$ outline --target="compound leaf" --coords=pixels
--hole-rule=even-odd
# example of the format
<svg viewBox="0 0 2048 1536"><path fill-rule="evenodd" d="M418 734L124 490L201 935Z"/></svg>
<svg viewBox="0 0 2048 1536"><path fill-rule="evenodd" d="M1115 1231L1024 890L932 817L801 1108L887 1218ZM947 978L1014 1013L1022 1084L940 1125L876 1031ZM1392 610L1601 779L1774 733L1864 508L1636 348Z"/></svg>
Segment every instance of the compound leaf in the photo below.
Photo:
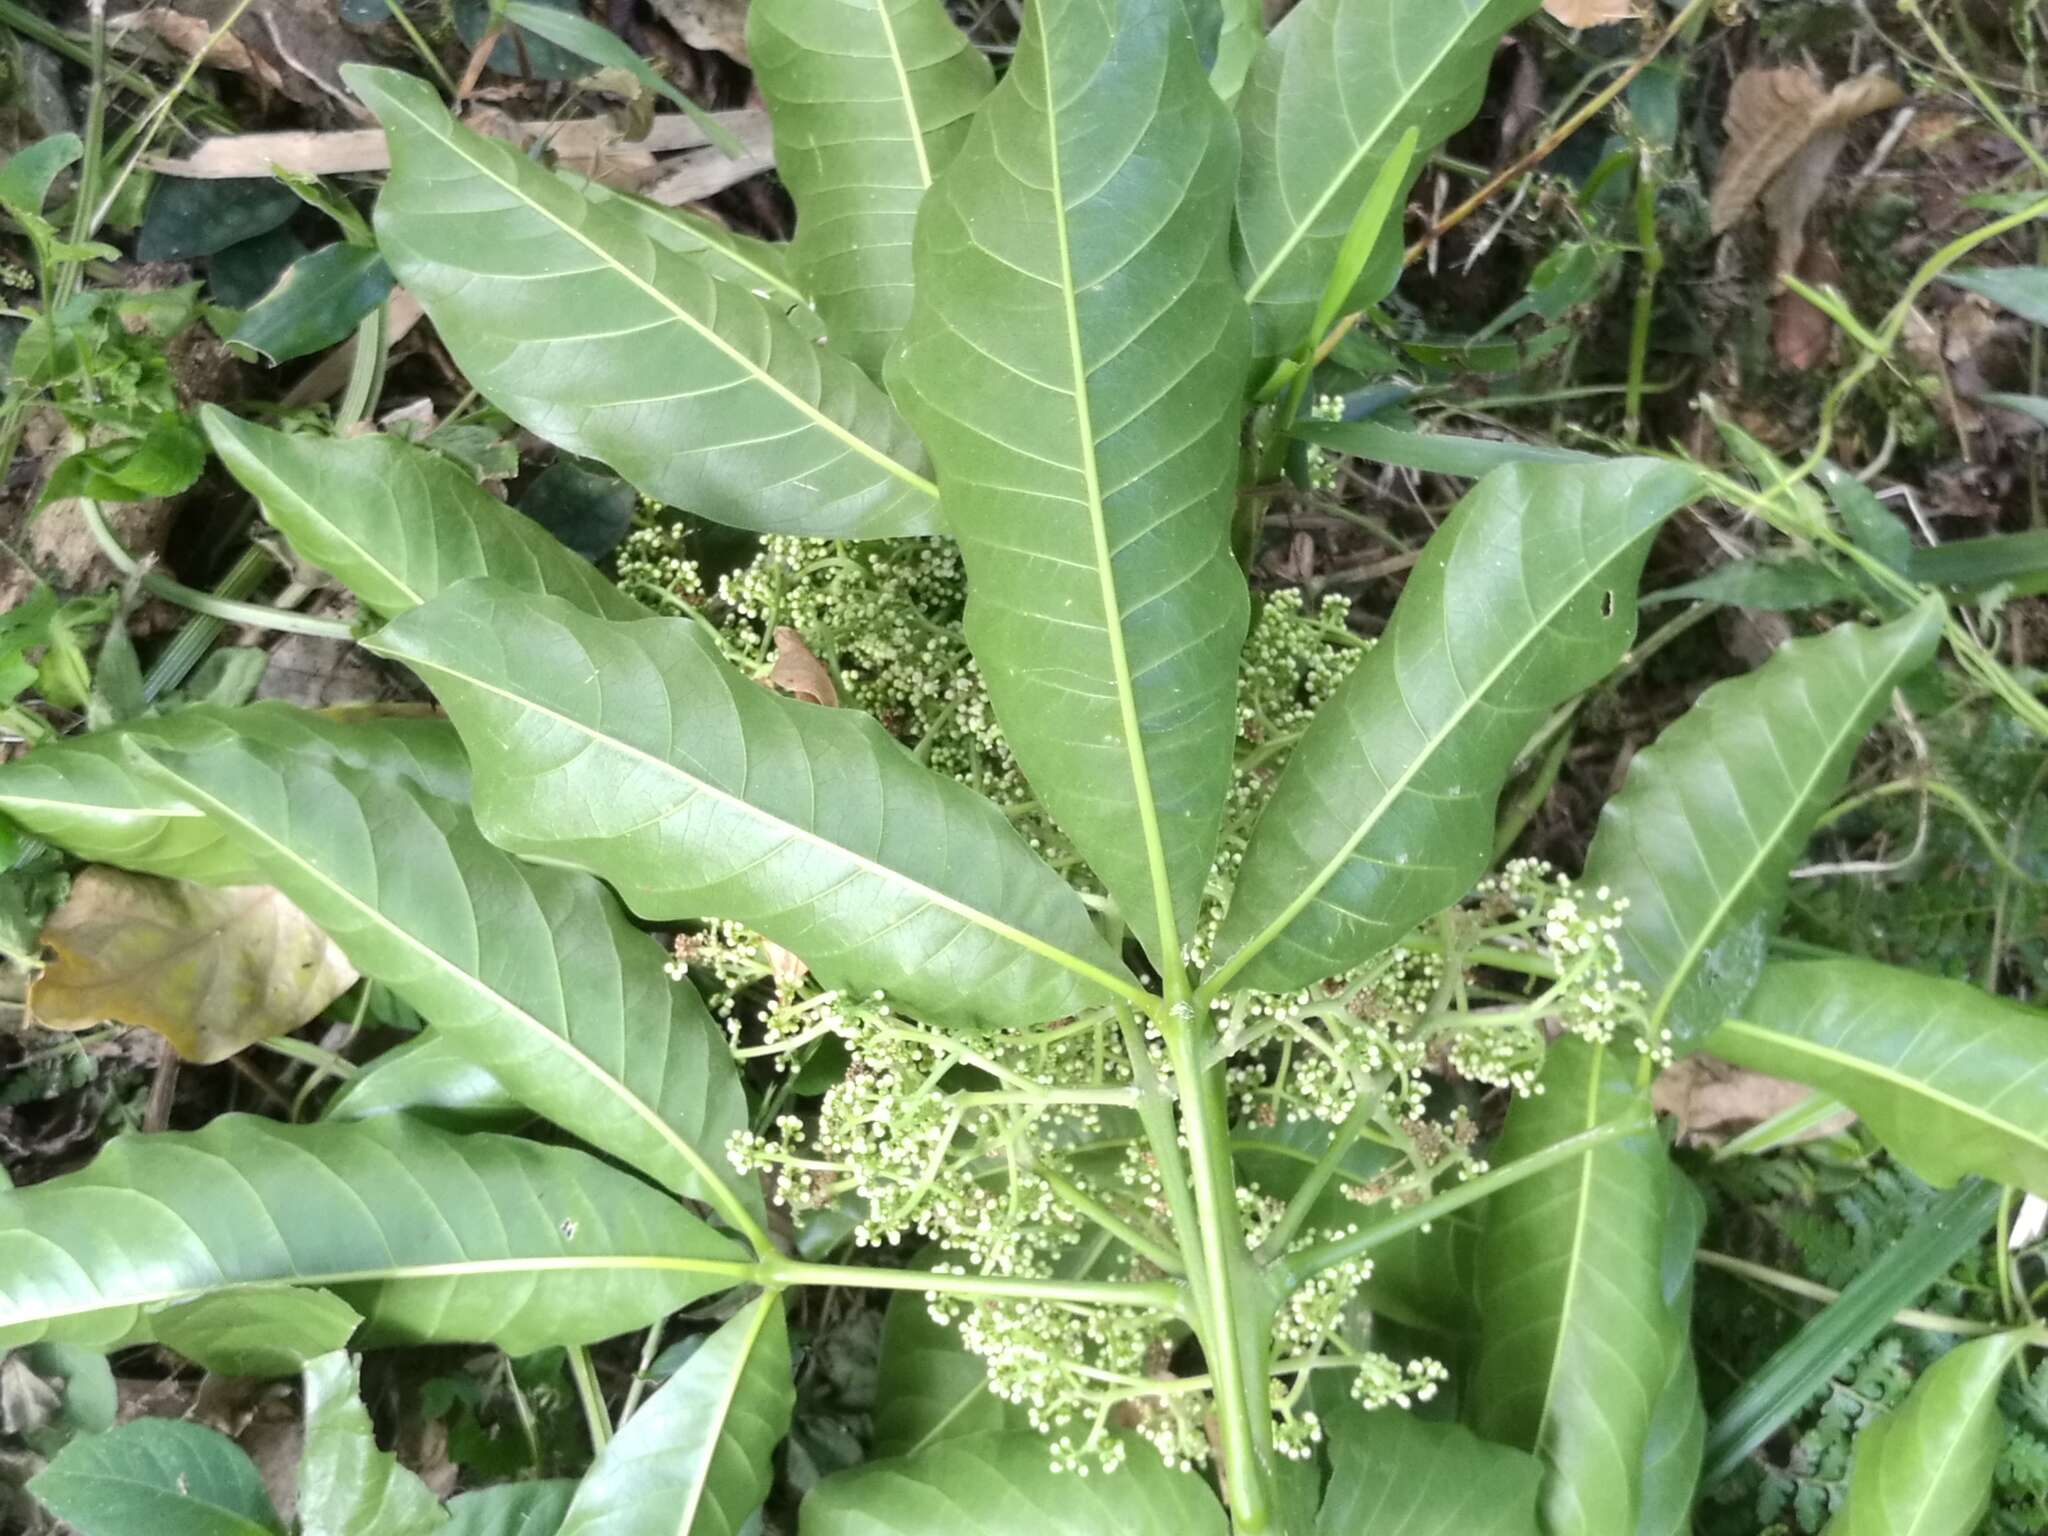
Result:
<svg viewBox="0 0 2048 1536"><path fill-rule="evenodd" d="M1664 1287L1663 1260L1669 1169L1661 1139L1647 1125L1643 1131L1517 1183L1489 1199L1480 1254L1480 1336L1470 1396L1472 1426L1489 1439L1535 1452L1546 1467L1541 1505L1546 1536L1608 1536L1638 1528L1641 1474L1655 1414L1668 1374L1675 1325ZM1491 1161L1498 1165L1621 1117L1649 1118L1647 1094L1634 1086L1634 1055L1566 1036L1550 1045L1537 1096L1516 1101Z"/></svg>
<svg viewBox="0 0 2048 1536"><path fill-rule="evenodd" d="M1626 920L1617 935L1628 974L1646 989L1650 1034L1666 1033L1684 1050L1738 1009L1763 969L1765 945L1784 906L1788 878L1817 817L1841 787L1856 751L1897 684L1929 659L1942 629L1943 606L1932 598L1916 612L1880 628L1846 624L1821 637L1790 642L1754 673L1716 684L1632 761L1622 789L1604 808L1586 860L1584 884L1627 901Z"/></svg>
<svg viewBox="0 0 2048 1536"><path fill-rule="evenodd" d="M733 1171L722 1153L727 1137L747 1125L747 1104L723 1034L692 988L667 976L661 947L633 926L610 893L586 874L525 863L487 842L464 807L426 795L416 785L230 738L199 751L181 751L138 738L134 750L174 793L205 811L272 881L315 916L365 973L390 988L431 1022L439 1035L535 1110L677 1191L733 1208L758 1203L758 1187Z"/></svg>
<svg viewBox="0 0 2048 1536"><path fill-rule="evenodd" d="M911 304L911 237L917 209L934 176L957 152L973 112L994 81L990 64L953 23L940 0L858 0L824 6L811 0L755 0L747 12L748 44L756 79L773 118L777 169L799 212L790 260L828 328L832 346L875 374L905 325Z"/></svg>
<svg viewBox="0 0 2048 1536"><path fill-rule="evenodd" d="M1740 1011L1706 1039L1707 1048L1742 1066L1809 1084L1852 1108L1895 1156L1928 1181L1944 1186L1972 1173L2048 1196L2048 1013L1993 997L1974 986L1859 959L1772 962Z"/></svg>
<svg viewBox="0 0 2048 1536"><path fill-rule="evenodd" d="M1497 468L1465 497L1429 542L1381 639L1313 719L1254 828L1217 943L1217 981L1280 992L1352 969L1467 892L1491 860L1496 802L1518 754L1555 705L1598 680L1617 663L1636 633L1636 582L1653 532L1694 490L1685 470L1637 458L1586 466L1527 464Z"/></svg>
<svg viewBox="0 0 2048 1536"><path fill-rule="evenodd" d="M2007 1333L1962 1344L1934 1364L1901 1404L1863 1430L1854 1441L1846 1499L1824 1536L1969 1536L1978 1529L1990 1507L1994 1476L2010 1432L1998 1406L1999 1385L2007 1367L2028 1341L2024 1333Z"/></svg>
<svg viewBox="0 0 2048 1536"><path fill-rule="evenodd" d="M237 480L256 497L267 522L285 536L300 555L330 573L381 617L403 612L467 576L490 575L526 590L555 595L597 614L618 618L640 617L644 610L532 520L484 491L467 469L428 449L382 433L346 438L286 434L245 421L209 404L200 418L214 449Z"/></svg>
<svg viewBox="0 0 2048 1536"><path fill-rule="evenodd" d="M391 1454L378 1449L369 1416L360 1398L356 1362L343 1350L311 1360L304 1372L305 1443L299 1470L297 1514L300 1536L421 1536L444 1528L449 1518L427 1486Z"/></svg>
<svg viewBox="0 0 2048 1536"><path fill-rule="evenodd" d="M463 800L468 796L468 770L459 739L446 721L381 714L373 731L344 715L310 712L274 700L243 706L225 726L218 710L196 708L49 743L0 768L0 811L33 833L82 859L158 876L210 884L259 884L257 868L205 815L133 768L122 743L135 734L183 747L240 735L310 760L329 760L411 778L439 797Z"/></svg>
<svg viewBox="0 0 2048 1536"><path fill-rule="evenodd" d="M28 1486L46 1508L82 1536L250 1536L282 1536L284 1529L254 1463L232 1440L212 1429L179 1420L143 1418L102 1433L74 1438Z"/></svg>
<svg viewBox="0 0 2048 1536"><path fill-rule="evenodd" d="M1418 134L1417 152L1399 190L1396 209L1434 150L1473 117L1501 36L1535 10L1538 0L1303 0L1276 26L1253 63L1237 107L1245 148L1236 191L1235 262L1253 313L1256 357L1266 364L1299 348L1355 216L1386 159L1411 126ZM1403 232L1397 216L1389 220L1348 302L1354 309L1377 303L1394 286Z"/></svg>
<svg viewBox="0 0 2048 1536"><path fill-rule="evenodd" d="M1094 1471L1084 1479L1052 1468L1043 1435L1027 1432L985 1434L944 1441L916 1455L877 1462L829 1478L807 1497L799 1511L799 1536L1012 1536L1025 1531L1051 1536L1226 1536L1224 1511L1201 1477L1175 1470L1137 1444L1115 1472Z"/></svg>
<svg viewBox="0 0 2048 1536"><path fill-rule="evenodd" d="M110 1347L151 1338L149 1308L237 1285L280 1282L329 1288L366 1318L360 1343L491 1342L516 1355L559 1344L592 1342L641 1326L734 1283L745 1256L669 1196L579 1150L490 1135L454 1136L400 1115L347 1125L292 1126L232 1113L196 1132L119 1136L86 1168L25 1189L0 1192L0 1348L45 1338Z"/></svg>
<svg viewBox="0 0 2048 1536"><path fill-rule="evenodd" d="M567 1511L558 1536L735 1536L765 1501L772 1484L774 1450L787 1432L795 1400L789 1344L781 1296L772 1293L756 1300L711 1335L625 1425L597 1458Z"/></svg>
<svg viewBox="0 0 2048 1536"><path fill-rule="evenodd" d="M936 492L922 473L922 451L881 392L849 361L817 348L782 318L776 305L721 279L626 216L586 198L511 145L457 125L426 81L389 70L350 66L343 73L389 132L394 166L375 211L380 248L403 284L420 300L469 382L522 425L563 448L605 462L649 496L722 522L763 531L862 538L934 532L937 525Z"/></svg>
<svg viewBox="0 0 2048 1536"><path fill-rule="evenodd" d="M1176 966L1215 852L1236 729L1236 666L1249 615L1246 585L1229 546L1248 327L1225 250L1237 136L1197 59L1181 0L1043 0L1029 12L1013 67L977 113L966 143L925 200L915 239L916 293L909 332L890 366L890 385L929 444L970 581L964 627L1008 740L1037 795L1079 848L1160 967Z"/></svg>
<svg viewBox="0 0 2048 1536"><path fill-rule="evenodd" d="M909 1005L961 1025L1034 1022L1062 1016L1107 990L1134 991L1076 895L1028 849L993 805L917 763L869 717L779 697L739 676L689 619L606 623L556 600L529 598L494 583L472 580L390 623L370 648L412 666L433 688L478 756L477 816L488 837L512 852L594 871L648 919L718 916L742 921L800 957L829 985L886 990Z"/></svg>

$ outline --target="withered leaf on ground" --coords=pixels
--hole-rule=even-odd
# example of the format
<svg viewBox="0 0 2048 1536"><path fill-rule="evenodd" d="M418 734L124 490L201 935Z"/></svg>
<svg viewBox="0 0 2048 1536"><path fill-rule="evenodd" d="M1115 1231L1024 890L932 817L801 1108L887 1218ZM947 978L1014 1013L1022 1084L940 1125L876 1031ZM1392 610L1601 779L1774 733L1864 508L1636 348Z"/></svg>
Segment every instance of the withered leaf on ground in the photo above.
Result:
<svg viewBox="0 0 2048 1536"><path fill-rule="evenodd" d="M773 634L776 658L766 680L771 687L804 701L835 708L839 702L835 684L829 670L810 648L796 629L778 625Z"/></svg>
<svg viewBox="0 0 2048 1536"><path fill-rule="evenodd" d="M1773 228L1783 234L1787 221L1802 224L1841 149L1840 131L1857 119L1897 104L1904 96L1896 83L1880 72L1871 72L1826 89L1815 74L1803 68L1747 69L1733 82L1724 119L1728 140L1710 203L1711 227L1717 235L1734 226L1773 184L1785 179L1787 188L1770 211Z"/></svg>
<svg viewBox="0 0 2048 1536"><path fill-rule="evenodd" d="M1566 28L1580 29L1635 19L1643 14L1642 7L1634 0L1544 0L1543 10Z"/></svg>
<svg viewBox="0 0 2048 1536"><path fill-rule="evenodd" d="M54 957L31 986L28 1010L37 1023L72 1032L106 1020L139 1026L161 1035L187 1062L212 1063L305 1024L357 980L357 973L329 938L279 892L265 885L212 888L95 866L79 872L66 903L49 918L41 940Z"/></svg>

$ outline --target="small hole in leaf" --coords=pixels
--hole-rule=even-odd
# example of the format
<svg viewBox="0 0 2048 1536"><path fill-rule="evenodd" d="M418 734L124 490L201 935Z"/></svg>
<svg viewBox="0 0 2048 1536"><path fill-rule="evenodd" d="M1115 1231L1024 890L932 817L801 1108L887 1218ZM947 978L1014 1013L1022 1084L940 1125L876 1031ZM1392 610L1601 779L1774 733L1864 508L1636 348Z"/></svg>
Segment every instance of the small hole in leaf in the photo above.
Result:
<svg viewBox="0 0 2048 1536"><path fill-rule="evenodd" d="M1614 592L1610 589L1603 593L1602 608L1602 618L1609 618L1613 617L1615 610Z"/></svg>

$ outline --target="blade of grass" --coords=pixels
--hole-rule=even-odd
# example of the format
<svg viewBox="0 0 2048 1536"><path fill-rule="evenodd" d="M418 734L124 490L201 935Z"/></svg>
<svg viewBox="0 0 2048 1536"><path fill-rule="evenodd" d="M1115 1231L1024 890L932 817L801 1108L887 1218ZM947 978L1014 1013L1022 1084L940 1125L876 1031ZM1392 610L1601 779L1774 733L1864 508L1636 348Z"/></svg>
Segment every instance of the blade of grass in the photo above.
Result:
<svg viewBox="0 0 2048 1536"><path fill-rule="evenodd" d="M1701 1487L1709 1487L1727 1476L1752 1451L1785 1424L1838 1369L1869 1344L1895 1317L1981 1240L1996 1216L2002 1191L1998 1185L1971 1178L1939 1197L1918 1224L1815 1316L1727 1399L1707 1432Z"/></svg>

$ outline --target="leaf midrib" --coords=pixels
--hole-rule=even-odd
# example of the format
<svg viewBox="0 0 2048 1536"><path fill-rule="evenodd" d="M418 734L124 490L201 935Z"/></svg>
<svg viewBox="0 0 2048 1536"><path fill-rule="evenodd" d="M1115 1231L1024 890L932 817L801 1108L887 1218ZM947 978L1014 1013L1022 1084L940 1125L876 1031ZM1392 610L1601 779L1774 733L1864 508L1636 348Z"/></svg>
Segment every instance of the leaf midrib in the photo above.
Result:
<svg viewBox="0 0 2048 1536"><path fill-rule="evenodd" d="M1040 32L1050 195L1059 264L1059 290L1066 329L1073 389L1078 457L1083 476L1104 626L1128 765L1153 894L1160 953L1153 957L1168 988L1185 975L1168 868L1123 633L1124 619L1109 540L1092 419L1088 374L1083 351L1064 191L1059 121L1052 78L1054 58L1042 31L1047 21L1042 12L1036 17Z"/></svg>
<svg viewBox="0 0 2048 1536"><path fill-rule="evenodd" d="M915 893L923 900L1149 1010L1155 1000L1139 988L1079 957L827 838L767 812L748 801L687 772L676 763L515 692L449 666L411 653L402 657L413 669L454 679L583 735L595 746L634 758L753 820L774 827L790 837L848 861L873 878Z"/></svg>
<svg viewBox="0 0 2048 1536"><path fill-rule="evenodd" d="M932 175L920 119L910 80L902 56L888 0L876 0L875 13L894 72L908 129L908 140L914 151L921 188L928 190L932 183Z"/></svg>
<svg viewBox="0 0 2048 1536"><path fill-rule="evenodd" d="M1556 1401L1557 1380L1562 1369L1583 1261L1587 1226L1593 1205L1592 1192L1596 1148L1579 1157L1577 1186L1573 1194L1572 1237L1568 1252L1565 1290L1558 1309L1559 1324L1544 1377L1542 1405L1534 1439L1535 1448L1542 1448ZM1583 1117L1584 1127L1589 1129L1599 1124L1598 1109L1607 1046L1603 1044L1592 1047Z"/></svg>
<svg viewBox="0 0 2048 1536"><path fill-rule="evenodd" d="M1392 807L1402 799L1409 785L1433 762L1446 743L1507 672L1547 634L1553 622L1587 589L1599 583L1608 569L1645 530L1638 530L1605 554L1597 565L1588 567L1584 576L1526 629L1523 641L1509 651L1471 690L1439 731L1428 738L1406 769L1392 782L1339 850L1270 924L1260 931L1205 983L1204 992L1214 996L1284 932L1321 896ZM1390 675L1389 686L1399 688L1398 678Z"/></svg>
<svg viewBox="0 0 2048 1536"><path fill-rule="evenodd" d="M1937 1103L1999 1134L2028 1144L2048 1156L2048 1134L2030 1134L2016 1123L1993 1115L1987 1107L1976 1106L1884 1064L1744 1020L1732 1019L1724 1021L1717 1032L1733 1032L1789 1052L1829 1062L1853 1074L1877 1080L1911 1096Z"/></svg>
<svg viewBox="0 0 2048 1536"><path fill-rule="evenodd" d="M870 444L788 388L650 282L641 277L580 230L562 220L471 153L453 135L440 132L435 123L416 114L397 97L386 94L393 110L404 113L417 127L489 181L596 256L602 265L640 290L674 318L728 358L745 373L801 415L858 454L930 499L937 500L937 485ZM707 281L718 282L707 273Z"/></svg>
<svg viewBox="0 0 2048 1536"><path fill-rule="evenodd" d="M206 807L206 815L235 824L276 854L305 873L376 926L492 1006L497 1013L517 1023L567 1057L587 1077L651 1128L705 1185L703 1197L732 1219L734 1201L728 1186L709 1163L654 1108L612 1074L598 1066L581 1048L476 976L421 941L297 853L295 849L180 775L179 786ZM460 1051L459 1031L451 1031L446 1038ZM471 1058L488 1069L490 1061ZM751 1222L738 1224L744 1232Z"/></svg>
<svg viewBox="0 0 2048 1536"><path fill-rule="evenodd" d="M700 1461L675 1528L678 1536L691 1536L697 1512L707 1492L713 1469L720 1451L725 1448L725 1429L771 1309L780 1305L774 1292L754 1304L754 1316L732 1370L717 1403L717 1409L705 1438L710 1441Z"/></svg>
<svg viewBox="0 0 2048 1536"><path fill-rule="evenodd" d="M1761 867L1786 838L1789 830L1813 797L1816 785L1826 776L1830 762L1844 740L1859 732L1853 723L1862 718L1872 699L1891 686L1891 670L1898 658L1891 655L1879 667L1876 680L1860 693L1855 708L1842 717L1852 724L1829 735L1827 750L1817 756L1815 766L1783 815L1777 821L1769 838L1758 842L1757 851L1716 902L1708 918L1682 952L1681 959L1652 1008L1645 1033L1656 1040L1678 996L1726 922L1737 901L1751 888ZM1725 767L1728 758L1716 745L1715 760ZM1875 631L1868 631L1875 638L1890 638Z"/></svg>
<svg viewBox="0 0 2048 1536"><path fill-rule="evenodd" d="M1393 123L1399 121L1416 95L1455 50L1462 45L1488 7L1484 2L1476 7L1446 44L1408 84L1380 116L1370 139L1362 142L1304 217L1297 221L1286 239L1245 289L1246 303L1256 303L1264 288L1306 238L1309 228L1322 214L1341 187L1384 140Z"/></svg>

